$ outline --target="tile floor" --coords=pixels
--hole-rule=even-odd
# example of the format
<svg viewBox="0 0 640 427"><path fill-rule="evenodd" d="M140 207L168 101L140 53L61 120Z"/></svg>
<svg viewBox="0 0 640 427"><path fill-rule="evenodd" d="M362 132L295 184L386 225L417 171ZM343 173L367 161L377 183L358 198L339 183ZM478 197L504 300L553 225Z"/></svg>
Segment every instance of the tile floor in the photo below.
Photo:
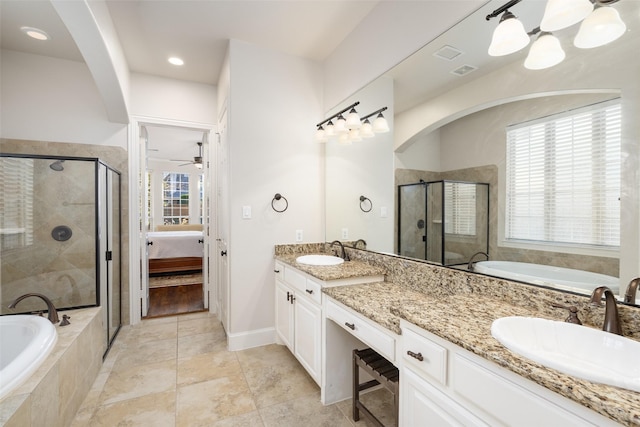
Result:
<svg viewBox="0 0 640 427"><path fill-rule="evenodd" d="M319 388L284 346L272 345L235 352L227 352L225 333L217 318L205 312L145 320L138 325L123 327L104 363L101 371L71 426L249 426L336 427L369 426L365 420L354 423L351 417L351 400L327 406L321 405ZM366 405L388 426L393 425L392 398L386 390L381 389L363 396Z"/></svg>

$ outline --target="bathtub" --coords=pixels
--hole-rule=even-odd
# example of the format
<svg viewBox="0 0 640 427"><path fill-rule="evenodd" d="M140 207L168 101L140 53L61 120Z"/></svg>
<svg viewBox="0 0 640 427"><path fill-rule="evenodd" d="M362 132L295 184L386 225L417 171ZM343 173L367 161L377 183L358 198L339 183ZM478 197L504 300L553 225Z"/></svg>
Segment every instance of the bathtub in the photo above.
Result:
<svg viewBox="0 0 640 427"><path fill-rule="evenodd" d="M502 278L530 283L583 293L589 293L598 286L608 286L615 294L619 294L619 279L615 277L596 273L573 269L520 262L502 261L481 261L474 264L474 271L479 273Z"/></svg>
<svg viewBox="0 0 640 427"><path fill-rule="evenodd" d="M57 340L57 333L55 327L47 318L31 315L13 315L9 316L0 316L0 400L18 386L34 372L46 358L54 347Z"/></svg>

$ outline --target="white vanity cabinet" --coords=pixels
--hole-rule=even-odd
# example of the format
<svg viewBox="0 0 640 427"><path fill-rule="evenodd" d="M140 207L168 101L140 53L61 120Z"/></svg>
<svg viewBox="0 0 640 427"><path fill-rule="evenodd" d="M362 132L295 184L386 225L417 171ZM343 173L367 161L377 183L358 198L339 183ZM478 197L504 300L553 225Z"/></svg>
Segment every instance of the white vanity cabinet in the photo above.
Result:
<svg viewBox="0 0 640 427"><path fill-rule="evenodd" d="M470 425L475 426L614 426L618 424L570 400L441 338L403 320L401 324L402 331L400 393L400 425L404 427L417 427L425 425L452 426Z"/></svg>
<svg viewBox="0 0 640 427"><path fill-rule="evenodd" d="M323 348L324 337L323 324L324 320L322 287L352 285L373 282L379 282L384 280L383 274L342 278L333 280L320 280L283 262L276 260L275 265L275 320L276 332L278 341L286 345L316 382L323 388L323 372L327 363L326 354ZM347 363L351 363L350 351L354 348L348 345L346 359ZM393 345L391 345L391 350L393 354Z"/></svg>
<svg viewBox="0 0 640 427"><path fill-rule="evenodd" d="M276 315L276 331L279 338L292 352L314 380L319 384L321 379L321 331L322 321L321 298L321 285L296 270L276 261L275 271L276 277L276 299L275 303Z"/></svg>

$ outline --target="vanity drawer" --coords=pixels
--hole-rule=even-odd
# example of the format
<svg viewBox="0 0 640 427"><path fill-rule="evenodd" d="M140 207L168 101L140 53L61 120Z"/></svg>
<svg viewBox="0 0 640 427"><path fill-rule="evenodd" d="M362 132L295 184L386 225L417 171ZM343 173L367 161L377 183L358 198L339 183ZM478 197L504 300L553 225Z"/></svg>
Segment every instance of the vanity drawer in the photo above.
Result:
<svg viewBox="0 0 640 427"><path fill-rule="evenodd" d="M321 305L321 298L322 288L320 284L310 279L307 279L304 291L303 293L316 303Z"/></svg>
<svg viewBox="0 0 640 427"><path fill-rule="evenodd" d="M284 265L279 262L278 263L276 260L274 269L275 277L277 280L284 281L284 273L285 269Z"/></svg>
<svg viewBox="0 0 640 427"><path fill-rule="evenodd" d="M342 307L332 301L328 301L326 307L326 317L334 321L354 336L372 348L388 360L395 363L395 338L385 331L380 327L374 325L373 322L350 310Z"/></svg>
<svg viewBox="0 0 640 427"><path fill-rule="evenodd" d="M409 329L403 329L402 354L405 362L427 375L441 384L446 386L447 376L447 349L432 341L416 333Z"/></svg>
<svg viewBox="0 0 640 427"><path fill-rule="evenodd" d="M285 267L284 272L284 276L285 282L295 289L300 292L305 292L306 286L307 278L301 273L289 267Z"/></svg>

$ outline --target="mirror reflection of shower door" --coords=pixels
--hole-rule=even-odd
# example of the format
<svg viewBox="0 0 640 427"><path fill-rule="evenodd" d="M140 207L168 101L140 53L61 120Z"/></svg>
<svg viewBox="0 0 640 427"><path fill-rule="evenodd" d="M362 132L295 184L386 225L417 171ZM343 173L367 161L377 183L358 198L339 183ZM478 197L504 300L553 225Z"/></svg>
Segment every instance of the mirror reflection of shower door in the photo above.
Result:
<svg viewBox="0 0 640 427"><path fill-rule="evenodd" d="M421 183L416 184L402 185L398 186L398 206L399 210L398 239L398 253L403 256L422 259L426 259L426 220L425 216L426 202L426 198L425 185Z"/></svg>

